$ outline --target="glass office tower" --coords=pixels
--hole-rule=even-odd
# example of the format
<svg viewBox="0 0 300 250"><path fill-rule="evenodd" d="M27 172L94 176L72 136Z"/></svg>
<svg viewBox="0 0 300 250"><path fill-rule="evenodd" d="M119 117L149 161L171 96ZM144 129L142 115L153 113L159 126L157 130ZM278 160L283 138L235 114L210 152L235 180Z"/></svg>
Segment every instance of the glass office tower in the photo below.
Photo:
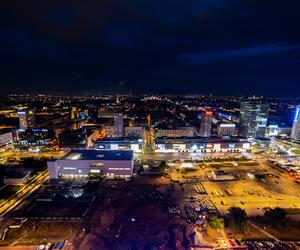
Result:
<svg viewBox="0 0 300 250"><path fill-rule="evenodd" d="M240 114L240 120L239 135L247 138L264 137L265 133L267 124L269 109L269 104L264 104L260 102L254 102L246 101L248 102L243 102L241 103Z"/></svg>

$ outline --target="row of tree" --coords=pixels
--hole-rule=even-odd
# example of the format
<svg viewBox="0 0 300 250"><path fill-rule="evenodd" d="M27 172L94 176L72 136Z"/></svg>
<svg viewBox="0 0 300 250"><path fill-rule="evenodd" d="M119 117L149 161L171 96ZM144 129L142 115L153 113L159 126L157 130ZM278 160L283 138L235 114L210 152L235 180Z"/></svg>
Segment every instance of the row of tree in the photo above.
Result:
<svg viewBox="0 0 300 250"><path fill-rule="evenodd" d="M229 208L228 213L226 217L226 224L238 232L244 232L246 227L246 223L247 215L245 210L240 208L241 207L233 207ZM274 208L264 208L264 212L263 219L266 224L272 226L278 227L279 229L284 227L286 220L286 211L281 208L278 207ZM213 228L220 229L224 228L225 224L225 222L223 218L219 216L215 215L209 217L209 223Z"/></svg>

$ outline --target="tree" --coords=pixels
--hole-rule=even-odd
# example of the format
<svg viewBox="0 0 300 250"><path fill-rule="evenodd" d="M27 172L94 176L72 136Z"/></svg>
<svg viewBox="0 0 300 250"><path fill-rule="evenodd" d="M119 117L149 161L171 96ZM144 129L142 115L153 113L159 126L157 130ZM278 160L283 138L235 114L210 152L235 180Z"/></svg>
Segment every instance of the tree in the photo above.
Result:
<svg viewBox="0 0 300 250"><path fill-rule="evenodd" d="M212 228L219 229L223 229L224 227L224 219L221 217L219 217L215 215L211 216L210 216L209 220L209 224L210 224Z"/></svg>
<svg viewBox="0 0 300 250"><path fill-rule="evenodd" d="M286 217L287 214L285 210L281 208L277 207L275 208L264 208L264 219L266 223L270 225L274 225L279 226L284 225L284 224Z"/></svg>
<svg viewBox="0 0 300 250"><path fill-rule="evenodd" d="M164 172L168 166L166 162L167 161L161 161L157 169L158 172Z"/></svg>
<svg viewBox="0 0 300 250"><path fill-rule="evenodd" d="M244 209L242 209L239 207L232 207L228 209L228 216L229 224L233 227L239 232L244 232L246 224L246 219L247 215Z"/></svg>
<svg viewBox="0 0 300 250"><path fill-rule="evenodd" d="M26 169L30 170L32 175L36 174L38 172L46 170L47 166L47 158L41 158L27 157L29 158L24 158L22 162L22 166Z"/></svg>

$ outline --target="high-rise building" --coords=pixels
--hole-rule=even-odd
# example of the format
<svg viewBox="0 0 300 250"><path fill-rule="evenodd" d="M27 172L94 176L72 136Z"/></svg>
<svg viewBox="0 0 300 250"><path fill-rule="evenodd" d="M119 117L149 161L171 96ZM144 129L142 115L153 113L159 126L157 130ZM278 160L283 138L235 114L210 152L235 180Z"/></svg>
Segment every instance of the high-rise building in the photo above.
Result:
<svg viewBox="0 0 300 250"><path fill-rule="evenodd" d="M218 123L217 129L217 133L219 137L226 136L234 136L235 132L235 124L233 123L220 123L219 125Z"/></svg>
<svg viewBox="0 0 300 250"><path fill-rule="evenodd" d="M255 102L247 101L241 103L240 114L240 120L239 135L247 138L264 137L268 120L269 104L264 104L260 102Z"/></svg>
<svg viewBox="0 0 300 250"><path fill-rule="evenodd" d="M291 138L295 140L300 140L300 106L299 104L296 108L296 112L293 123L291 135Z"/></svg>
<svg viewBox="0 0 300 250"><path fill-rule="evenodd" d="M210 137L211 135L212 116L212 111L207 110L201 114L201 122L199 135L203 137Z"/></svg>
<svg viewBox="0 0 300 250"><path fill-rule="evenodd" d="M123 117L123 114L121 113L114 113L114 133L115 137L123 137L124 135Z"/></svg>
<svg viewBox="0 0 300 250"><path fill-rule="evenodd" d="M35 115L34 111L29 111L25 110L27 111L19 111L18 110L17 115L19 119L19 125L20 129L25 129L34 128L36 126L35 119Z"/></svg>
<svg viewBox="0 0 300 250"><path fill-rule="evenodd" d="M77 107L72 107L71 114L71 119L78 119L79 117L79 112Z"/></svg>

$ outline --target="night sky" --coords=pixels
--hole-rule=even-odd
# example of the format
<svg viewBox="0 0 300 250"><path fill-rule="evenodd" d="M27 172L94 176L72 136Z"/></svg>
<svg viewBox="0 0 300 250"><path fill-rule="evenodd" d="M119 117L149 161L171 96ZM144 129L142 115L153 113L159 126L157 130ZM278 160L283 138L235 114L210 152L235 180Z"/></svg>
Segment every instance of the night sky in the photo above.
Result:
<svg viewBox="0 0 300 250"><path fill-rule="evenodd" d="M89 93L85 91L112 92L129 92L130 87L134 93L191 93L225 95L236 94L249 95L253 94L295 96L300 96L300 0L294 0L172 0L113 0L79 1L49 0L23 1L5 0L0 2L0 81L2 93L21 92L40 92Z"/></svg>

